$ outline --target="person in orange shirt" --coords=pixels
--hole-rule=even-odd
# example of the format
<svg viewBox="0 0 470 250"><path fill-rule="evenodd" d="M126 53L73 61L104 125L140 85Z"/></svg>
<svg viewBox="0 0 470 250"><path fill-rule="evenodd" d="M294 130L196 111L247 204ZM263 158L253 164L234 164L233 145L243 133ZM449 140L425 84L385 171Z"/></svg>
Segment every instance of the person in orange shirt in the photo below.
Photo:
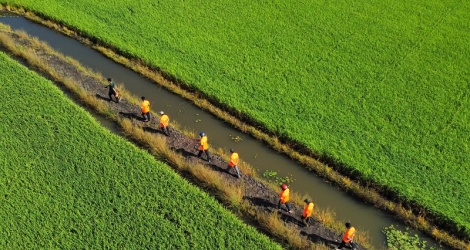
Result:
<svg viewBox="0 0 470 250"><path fill-rule="evenodd" d="M305 205L303 213L301 217L303 222L305 226L307 226L311 217L313 213L314 205L313 201L312 203L308 198L304 200L304 201L306 205Z"/></svg>
<svg viewBox="0 0 470 250"><path fill-rule="evenodd" d="M290 191L287 185L286 184L282 184L281 187L282 190L279 196L280 196L280 198L278 203L278 207L279 211L281 209L281 205L284 204L286 206L288 213L292 213L291 208L288 202L290 198Z"/></svg>
<svg viewBox="0 0 470 250"><path fill-rule="evenodd" d="M230 171L233 167L236 170L237 178L240 178L240 173L238 167L239 157L237 152L236 152L232 149L230 149L230 154L231 152L230 159L226 170L230 175Z"/></svg>
<svg viewBox="0 0 470 250"><path fill-rule="evenodd" d="M169 119L168 115L164 114L164 112L162 111L160 111L160 116L161 114L160 121L160 127L163 133L167 136L169 136L169 131L168 127L169 123Z"/></svg>
<svg viewBox="0 0 470 250"><path fill-rule="evenodd" d="M200 141L199 149L198 158L201 158L203 152L204 153L205 153L207 157L207 160L210 164L211 160L208 148L209 148L208 141L207 137L204 132L201 132L200 135L201 138Z"/></svg>
<svg viewBox="0 0 470 250"><path fill-rule="evenodd" d="M147 101L143 95L141 98L142 101L141 106L141 108L142 116L144 120L144 122L148 122L150 119L150 102L148 100Z"/></svg>
<svg viewBox="0 0 470 250"><path fill-rule="evenodd" d="M353 239L355 235L355 228L351 226L351 223L347 222L346 224L345 222L346 230L343 236L341 244L335 249L340 250L347 245L351 245L350 246L353 250L356 249L355 243L353 243Z"/></svg>

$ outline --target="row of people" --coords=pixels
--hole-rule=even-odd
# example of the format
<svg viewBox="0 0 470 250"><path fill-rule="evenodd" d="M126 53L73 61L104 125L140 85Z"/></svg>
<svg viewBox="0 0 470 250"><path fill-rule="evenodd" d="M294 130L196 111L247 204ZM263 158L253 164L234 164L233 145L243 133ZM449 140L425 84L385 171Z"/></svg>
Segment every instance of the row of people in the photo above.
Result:
<svg viewBox="0 0 470 250"><path fill-rule="evenodd" d="M115 85L114 80L113 82L112 78L107 78L108 85L103 88L108 88L108 92L109 102L113 101L113 96L114 98L116 103L119 103L121 101L121 97L118 90ZM148 122L150 119L150 103L143 95L141 98L142 101L141 106L142 116L144 120L144 122Z"/></svg>
<svg viewBox="0 0 470 250"><path fill-rule="evenodd" d="M287 185L288 184L282 184L281 187L282 190L279 195L278 207L278 210L281 210L283 204L287 209L287 213L292 213L291 207L289 202L290 198L290 191ZM305 205L303 212L301 216L301 219L305 227L306 226L308 225L309 221L313 214L314 204L311 200L307 198L308 199L304 199Z"/></svg>
<svg viewBox="0 0 470 250"><path fill-rule="evenodd" d="M209 151L208 139L204 132L200 132L200 143L198 155L198 158L202 158L203 152L206 156L208 162L211 162L211 159ZM113 101L113 96L118 104L120 102L121 98L113 80L111 78L107 78L108 84L105 88L108 88L108 93L109 101ZM230 168L235 168L237 176L239 178L241 177L240 172L238 168L238 160L239 162L238 154L232 149L230 149L231 156L226 171L230 173ZM150 103L143 95L141 98L141 114L144 122L150 121ZM162 111L160 111L160 128L165 135L169 137L169 128L168 130L169 122L169 117Z"/></svg>
<svg viewBox="0 0 470 250"><path fill-rule="evenodd" d="M353 228L350 222L345 223L346 230L343 235L342 240L340 244L336 249L338 250L344 247L348 246L352 249L356 249L356 246L353 240L356 231L354 227ZM289 202L290 198L290 191L286 183L281 185L281 191L279 195L278 210L281 210L283 205L286 207L288 213L292 213L291 206ZM308 226L310 219L313 215L314 203L309 199L307 198L304 200L305 204L303 212L301 216L301 220L304 226Z"/></svg>
<svg viewBox="0 0 470 250"><path fill-rule="evenodd" d="M337 249L341 249L349 245L352 249L356 248L353 240L355 233L355 228L349 223L345 223L346 231L343 236L341 244L339 245ZM287 213L292 213L291 206L289 202L290 196L290 191L286 183L281 185L281 191L279 195L279 199L277 209L281 210L283 204L287 209ZM208 137L204 132L200 132L199 135L200 136L198 158L202 159L202 155L205 154L207 158L206 161L210 163L211 159L209 151ZM238 179L242 176L238 168L239 157L238 153L233 149L230 149L230 157L227 165L226 172L230 174L231 169L234 169ZM310 219L313 215L314 203L308 198L304 200L305 204L303 212L301 216L301 220L304 226L308 226ZM148 122L150 119L150 102L142 95L141 113L144 122ZM169 117L162 111L160 111L160 128L163 134L167 136L171 135L168 128L169 124ZM108 94L110 102L114 96L118 104L121 99L114 83L111 78L108 78L108 84L109 92Z"/></svg>
<svg viewBox="0 0 470 250"><path fill-rule="evenodd" d="M337 249L341 249L344 247L348 246L353 249L357 249L353 240L355 233L355 228L351 226L351 225L348 221L345 225L346 227L346 231L343 236L341 244L339 245ZM291 206L289 202L290 196L290 191L286 183L281 185L281 191L279 195L278 207L277 208L281 211L283 204L287 209L287 213L292 213ZM314 204L309 198L304 200L305 204L303 212L301 216L301 220L304 226L308 226L310 220L313 214ZM198 157L201 158L203 153L205 153L207 157L207 161L211 162L209 151L208 140L207 136L204 132L200 132L200 141ZM226 171L226 172L230 173L230 169L235 169L238 178L240 178L240 172L238 168L239 157L238 153L231 149L230 150L230 157Z"/></svg>

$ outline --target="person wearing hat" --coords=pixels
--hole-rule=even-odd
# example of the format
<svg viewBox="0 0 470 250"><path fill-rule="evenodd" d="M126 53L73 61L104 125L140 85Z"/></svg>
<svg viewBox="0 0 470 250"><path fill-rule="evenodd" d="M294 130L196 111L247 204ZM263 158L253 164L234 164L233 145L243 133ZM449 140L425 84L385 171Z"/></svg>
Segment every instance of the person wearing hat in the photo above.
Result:
<svg viewBox="0 0 470 250"><path fill-rule="evenodd" d="M208 141L208 139L204 132L200 132L200 142L199 149L198 158L201 158L202 157L202 153L205 153L207 157L207 161L210 162L211 162L211 160L208 148L209 148Z"/></svg>
<svg viewBox="0 0 470 250"><path fill-rule="evenodd" d="M230 149L230 154L231 152L230 159L226 170L230 175L230 171L232 167L233 168L236 170L237 178L240 178L240 173L238 167L239 158L238 153L233 150L234 149Z"/></svg>
<svg viewBox="0 0 470 250"><path fill-rule="evenodd" d="M150 102L148 100L147 101L143 95L141 98L142 101L141 106L141 108L142 116L144 120L144 122L146 122L150 121Z"/></svg>
<svg viewBox="0 0 470 250"><path fill-rule="evenodd" d="M121 99L119 96L119 94L115 86L115 84L111 78L108 78L107 81L108 81L108 85L104 88L108 88L109 89L108 94L110 103L113 99L112 97L114 96L116 100L117 103L119 103Z"/></svg>
<svg viewBox="0 0 470 250"><path fill-rule="evenodd" d="M335 249L339 250L348 245L354 250L355 248L356 250L355 242L354 244L353 239L355 235L355 228L351 226L351 223L347 222L346 224L345 222L346 230L343 236L341 244Z"/></svg>
<svg viewBox="0 0 470 250"><path fill-rule="evenodd" d="M311 217L313 213L314 205L315 204L308 199L308 198L304 200L304 201L306 205L305 205L303 213L301 217L304 224L306 227L308 224L309 220Z"/></svg>
<svg viewBox="0 0 470 250"><path fill-rule="evenodd" d="M169 136L169 128L168 130L169 119L168 115L164 114L164 112L162 111L160 111L160 116L161 114L160 121L160 127L163 133L167 136Z"/></svg>
<svg viewBox="0 0 470 250"><path fill-rule="evenodd" d="M288 202L290 198L290 191L287 185L286 184L282 184L281 187L282 190L279 196L280 198L278 203L278 207L279 211L281 209L281 205L284 204L286 206L288 213L292 213L291 208Z"/></svg>

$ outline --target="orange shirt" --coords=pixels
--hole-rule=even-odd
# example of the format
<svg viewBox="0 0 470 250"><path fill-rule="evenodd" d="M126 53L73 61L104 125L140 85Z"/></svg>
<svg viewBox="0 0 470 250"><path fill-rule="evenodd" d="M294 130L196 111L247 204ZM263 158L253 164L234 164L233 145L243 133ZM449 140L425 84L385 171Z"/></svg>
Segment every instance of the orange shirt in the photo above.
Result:
<svg viewBox="0 0 470 250"><path fill-rule="evenodd" d="M207 136L203 136L200 140L200 145L199 150L206 150L208 149L208 145L209 147L207 140L208 142Z"/></svg>
<svg viewBox="0 0 470 250"><path fill-rule="evenodd" d="M286 189L282 191L281 191L280 195L280 199L282 204L287 203L285 202L289 201L290 196L290 192L288 188Z"/></svg>
<svg viewBox="0 0 470 250"><path fill-rule="evenodd" d="M148 113L150 110L150 102L148 100L144 100L141 105L142 114L143 113Z"/></svg>
<svg viewBox="0 0 470 250"><path fill-rule="evenodd" d="M229 166L235 167L234 166L238 165L239 158L238 153L235 152L231 154L230 159Z"/></svg>
<svg viewBox="0 0 470 250"><path fill-rule="evenodd" d="M343 241L347 243L351 241L351 239L352 241L355 234L355 228L353 227L349 227L351 228L347 229L343 237Z"/></svg>
<svg viewBox="0 0 470 250"><path fill-rule="evenodd" d="M312 202L308 203L310 204L305 205L305 206L302 216L306 218L311 217L313 213L314 205L314 203Z"/></svg>
<svg viewBox="0 0 470 250"><path fill-rule="evenodd" d="M165 128L163 127L167 127L169 122L169 118L168 116L164 114L164 116L163 114L160 118L160 127Z"/></svg>

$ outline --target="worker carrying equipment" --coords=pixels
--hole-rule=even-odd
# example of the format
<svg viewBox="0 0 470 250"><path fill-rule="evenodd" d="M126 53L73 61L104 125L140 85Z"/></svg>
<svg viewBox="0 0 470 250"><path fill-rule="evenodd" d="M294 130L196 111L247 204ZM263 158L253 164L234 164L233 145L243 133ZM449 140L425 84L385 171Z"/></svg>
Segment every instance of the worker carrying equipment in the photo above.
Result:
<svg viewBox="0 0 470 250"><path fill-rule="evenodd" d="M108 88L109 89L108 91L109 101L111 102L113 98L112 97L114 96L116 100L117 103L119 103L121 99L119 96L119 92L118 92L114 82L111 78L108 78L107 81L108 81L108 85L104 88Z"/></svg>

